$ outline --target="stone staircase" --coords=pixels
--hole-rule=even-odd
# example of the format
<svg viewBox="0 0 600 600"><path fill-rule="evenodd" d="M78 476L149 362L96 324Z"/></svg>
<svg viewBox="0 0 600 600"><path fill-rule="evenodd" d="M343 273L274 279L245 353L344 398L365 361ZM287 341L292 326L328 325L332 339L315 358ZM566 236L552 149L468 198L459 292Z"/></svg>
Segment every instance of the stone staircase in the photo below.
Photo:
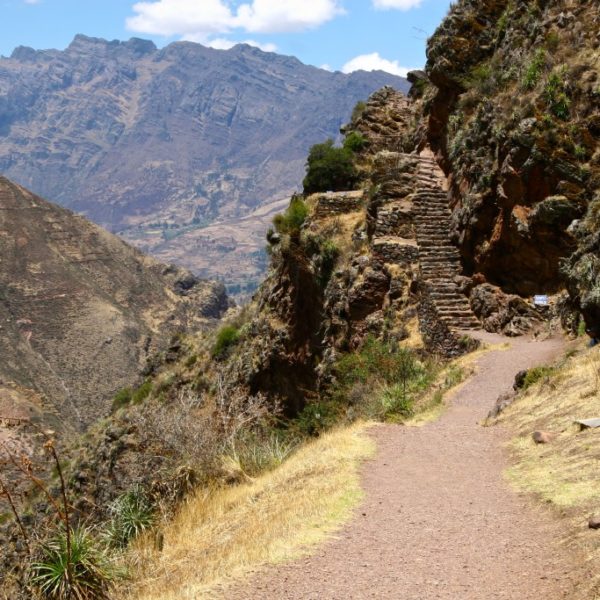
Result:
<svg viewBox="0 0 600 600"><path fill-rule="evenodd" d="M459 290L454 277L461 274L461 265L458 251L451 241L449 235L451 227L451 213L448 203L445 187L445 177L432 156L420 155L418 161L415 175L417 188L413 198L414 223L417 239L421 274L440 319L452 330L467 330L478 329L482 326L473 313L466 297Z"/></svg>

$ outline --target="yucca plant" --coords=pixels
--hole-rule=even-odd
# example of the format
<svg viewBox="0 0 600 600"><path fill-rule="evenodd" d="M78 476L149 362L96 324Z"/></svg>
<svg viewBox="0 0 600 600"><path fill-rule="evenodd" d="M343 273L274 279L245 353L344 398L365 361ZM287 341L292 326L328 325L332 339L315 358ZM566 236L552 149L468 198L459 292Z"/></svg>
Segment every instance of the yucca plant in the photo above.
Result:
<svg viewBox="0 0 600 600"><path fill-rule="evenodd" d="M103 600L108 599L114 576L114 570L105 552L96 542L89 527L79 527L71 530L69 541L64 530L58 533L42 546L42 558L32 565L32 583L39 591L42 597L54 600Z"/></svg>
<svg viewBox="0 0 600 600"><path fill-rule="evenodd" d="M137 485L115 500L110 508L112 518L108 530L108 540L111 546L123 548L133 539L153 526L155 519L151 501L141 486Z"/></svg>

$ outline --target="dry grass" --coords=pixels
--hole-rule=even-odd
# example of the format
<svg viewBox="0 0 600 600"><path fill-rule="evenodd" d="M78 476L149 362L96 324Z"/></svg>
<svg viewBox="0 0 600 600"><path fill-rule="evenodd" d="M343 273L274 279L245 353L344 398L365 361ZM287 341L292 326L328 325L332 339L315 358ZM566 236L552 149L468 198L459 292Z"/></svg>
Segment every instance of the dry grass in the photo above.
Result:
<svg viewBox="0 0 600 600"><path fill-rule="evenodd" d="M262 565L278 563L302 555L312 546L322 541L347 520L362 497L358 469L361 461L374 454L374 444L366 433L367 425L359 424L350 428L333 431L301 448L277 469L243 485L200 492L185 505L175 519L164 526L164 549L160 553L154 549L154 540L148 536L133 546L129 557L133 567L134 583L127 597L135 600L201 598L210 596L211 591Z"/></svg>
<svg viewBox="0 0 600 600"><path fill-rule="evenodd" d="M591 349L583 348L558 366L555 373L533 385L498 419L515 430L517 435L509 445L515 457L515 465L506 472L510 482L520 490L533 493L543 501L556 507L560 514L568 520L571 533L569 541L582 548L597 573L600 562L600 536L587 529L587 520L591 514L600 514L600 430L580 430L573 422L577 419L600 417L600 347ZM530 434L537 429L556 434L556 439L548 445L535 445ZM587 590L588 598L595 597L600 587L600 578L590 583L595 589Z"/></svg>

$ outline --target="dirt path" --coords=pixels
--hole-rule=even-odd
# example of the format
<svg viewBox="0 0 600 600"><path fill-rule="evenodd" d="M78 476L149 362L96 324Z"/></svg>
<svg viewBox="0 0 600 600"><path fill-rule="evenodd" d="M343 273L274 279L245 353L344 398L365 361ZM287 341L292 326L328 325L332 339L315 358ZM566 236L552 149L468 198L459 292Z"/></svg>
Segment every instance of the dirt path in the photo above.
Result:
<svg viewBox="0 0 600 600"><path fill-rule="evenodd" d="M552 359L563 348L560 341L533 342L526 340L512 340L510 349L489 352L480 359L477 373L455 396L448 411L436 422L420 428L382 426L372 430L379 449L376 458L365 465L363 478L366 497L352 522L313 556L257 574L241 586L224 592L227 599L282 599L356 600L370 598L410 600L450 599L455 600L509 599L514 600L572 598L573 558L558 545L560 534L559 525L543 508L516 494L502 478L508 460L501 446L507 434L498 427L484 428L477 423L486 416L499 394L510 389L517 371ZM506 341L484 334L490 342Z"/></svg>

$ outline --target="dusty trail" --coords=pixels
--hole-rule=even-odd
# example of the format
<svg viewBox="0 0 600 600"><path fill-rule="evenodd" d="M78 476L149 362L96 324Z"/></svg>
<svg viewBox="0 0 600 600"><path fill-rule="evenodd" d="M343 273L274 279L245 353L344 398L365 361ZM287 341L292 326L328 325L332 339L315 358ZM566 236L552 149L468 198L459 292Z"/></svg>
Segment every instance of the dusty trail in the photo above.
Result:
<svg viewBox="0 0 600 600"><path fill-rule="evenodd" d="M372 430L379 447L377 456L364 466L363 479L366 496L355 517L335 538L322 547L314 556L262 572L223 594L226 599L316 599L341 600L375 598L410 600L450 599L455 600L509 599L514 600L571 598L575 566L567 551L559 546L559 525L545 510L516 494L502 478L508 460L501 446L507 434L498 427L484 428L477 423L486 416L499 394L510 389L516 371L553 359L563 347L560 341L535 342L524 340L511 340L511 349L487 352L478 361L478 373L455 394L449 409L438 421L419 428L384 426ZM506 340L487 334L482 334L491 343Z"/></svg>

